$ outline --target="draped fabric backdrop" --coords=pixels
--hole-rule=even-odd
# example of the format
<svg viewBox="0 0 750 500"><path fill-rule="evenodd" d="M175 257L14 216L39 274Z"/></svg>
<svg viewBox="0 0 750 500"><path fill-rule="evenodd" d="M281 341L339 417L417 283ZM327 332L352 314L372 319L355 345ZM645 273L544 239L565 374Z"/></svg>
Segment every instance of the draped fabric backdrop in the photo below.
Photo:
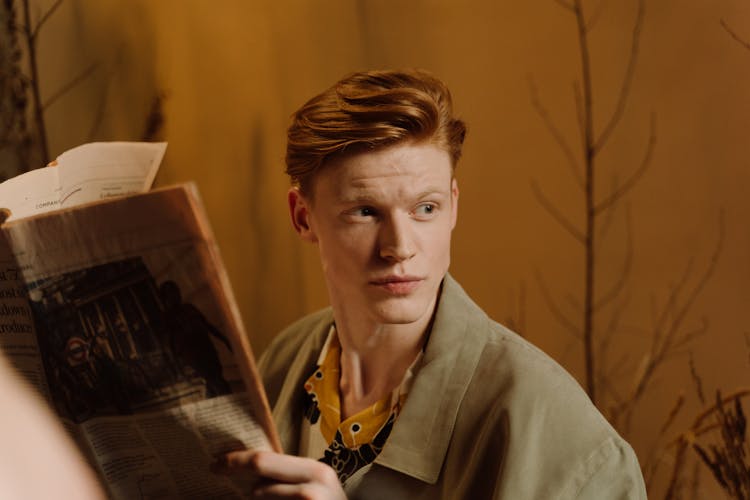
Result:
<svg viewBox="0 0 750 500"><path fill-rule="evenodd" d="M164 125L155 137L170 142L156 185L195 180L201 192L257 355L285 324L328 303L315 249L297 240L288 220L284 168L285 130L291 113L308 98L351 71L373 68L420 67L443 78L453 91L456 111L470 126L464 154L457 171L461 192L458 226L454 234L452 272L490 316L513 325L584 381L582 340L571 330L581 328L584 275L583 247L545 208L533 186L578 228L584 228L584 198L560 146L538 111L543 108L580 165L582 160L575 94L582 67L574 16L559 1L319 0L159 0L66 0L40 31L38 49L43 99L94 64L90 74L46 110L51 155L91 140L137 140L144 136L146 117L159 95ZM620 316L608 359L614 371L607 384L623 394L644 366L656 314L663 309L675 287L685 296L708 267L720 236L719 221L723 212L724 230L719 259L710 280L687 309L682 331L707 329L662 364L634 414L629 438L643 462L680 392L687 402L671 428L674 433L687 427L701 408L688 367L690 351L709 400L718 387L726 392L748 383L750 347L744 337L750 333L750 139L750 51L732 38L720 21L750 40L750 0L648 0L639 37L638 58L620 122L598 156L596 188L600 198L625 183L641 163L649 141L652 115L655 125L650 166L607 217L600 219L596 274L599 295L617 281L630 255L630 264L619 301L596 317L597 329L604 332L615 311ZM583 5L596 20L589 33L595 129L601 131L615 108L630 53L638 0L586 1ZM704 473L698 498L714 497L713 479ZM42 13L53 1L32 2L32 12ZM667 455L662 475L672 466ZM678 289L688 267L687 284ZM573 324L565 328L559 314ZM632 245L628 245L628 212Z"/></svg>

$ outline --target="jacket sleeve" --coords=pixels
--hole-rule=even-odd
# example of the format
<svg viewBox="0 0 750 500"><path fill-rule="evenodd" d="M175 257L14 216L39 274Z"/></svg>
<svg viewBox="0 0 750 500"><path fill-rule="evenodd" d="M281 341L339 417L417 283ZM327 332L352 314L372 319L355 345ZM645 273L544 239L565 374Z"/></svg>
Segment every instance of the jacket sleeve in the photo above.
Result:
<svg viewBox="0 0 750 500"><path fill-rule="evenodd" d="M642 474L638 461L632 448L625 442L621 440L609 441L606 450L602 450L599 460L592 461L588 477L573 487L570 495L564 497L579 500L646 500L647 496Z"/></svg>

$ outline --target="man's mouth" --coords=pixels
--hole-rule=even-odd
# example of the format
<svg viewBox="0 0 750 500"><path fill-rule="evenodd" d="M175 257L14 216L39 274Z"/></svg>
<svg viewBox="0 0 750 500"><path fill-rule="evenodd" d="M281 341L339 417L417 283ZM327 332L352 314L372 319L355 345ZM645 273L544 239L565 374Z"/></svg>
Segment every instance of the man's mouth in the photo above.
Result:
<svg viewBox="0 0 750 500"><path fill-rule="evenodd" d="M411 293L417 289L424 280L424 278L408 275L392 275L374 279L369 283L382 290L395 295L406 295Z"/></svg>

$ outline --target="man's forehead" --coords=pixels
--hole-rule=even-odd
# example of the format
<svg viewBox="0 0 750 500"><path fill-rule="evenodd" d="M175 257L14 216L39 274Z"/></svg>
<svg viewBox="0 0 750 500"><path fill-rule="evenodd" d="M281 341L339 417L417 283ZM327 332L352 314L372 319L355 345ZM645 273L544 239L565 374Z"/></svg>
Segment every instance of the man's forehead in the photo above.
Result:
<svg viewBox="0 0 750 500"><path fill-rule="evenodd" d="M381 168L366 168L339 172L339 174L328 177L326 184L330 194L340 200L363 200L374 199L391 196L402 196L417 197L429 194L449 194L452 175L450 171L441 172L440 165L433 169L421 169L417 170L395 166Z"/></svg>

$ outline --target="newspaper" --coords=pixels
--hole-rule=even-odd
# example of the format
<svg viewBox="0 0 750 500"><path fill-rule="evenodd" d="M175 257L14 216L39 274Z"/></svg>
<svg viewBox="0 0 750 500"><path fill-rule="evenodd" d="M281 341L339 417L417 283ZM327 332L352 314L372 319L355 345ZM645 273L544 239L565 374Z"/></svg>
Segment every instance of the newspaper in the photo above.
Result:
<svg viewBox="0 0 750 500"><path fill-rule="evenodd" d="M194 185L188 184L116 198L94 194L100 201L6 222L0 232L0 347L19 371L44 395L99 474L112 498L243 498L252 486L245 480L211 475L209 465L218 455L237 449L280 449L264 393L223 265ZM111 189L116 183L99 178L87 184ZM5 205L2 184L0 188L0 206ZM79 176L80 192L87 191Z"/></svg>

